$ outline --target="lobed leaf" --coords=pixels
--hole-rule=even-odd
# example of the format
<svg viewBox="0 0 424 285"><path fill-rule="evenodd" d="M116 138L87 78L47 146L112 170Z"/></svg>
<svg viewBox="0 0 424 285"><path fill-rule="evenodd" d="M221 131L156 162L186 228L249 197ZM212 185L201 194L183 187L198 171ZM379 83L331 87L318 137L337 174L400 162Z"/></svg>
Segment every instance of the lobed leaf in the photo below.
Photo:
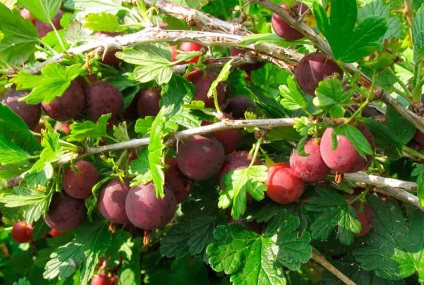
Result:
<svg viewBox="0 0 424 285"><path fill-rule="evenodd" d="M107 124L112 114L104 114L99 118L97 123L90 121L86 121L79 123L80 122L75 122L70 125L70 133L67 137L67 141L82 141L89 138L96 139L107 136Z"/></svg>
<svg viewBox="0 0 424 285"><path fill-rule="evenodd" d="M256 285L285 284L286 280L281 267L276 262L276 255L272 248L274 244L269 238L262 237L238 224L219 225L214 232L215 242L210 244L207 248L207 254L210 256L209 261L212 268L217 271L223 271L227 274L231 274L231 281L236 285L243 284L247 285L254 284Z"/></svg>
<svg viewBox="0 0 424 285"><path fill-rule="evenodd" d="M28 10L31 14L34 17L42 21L47 23L51 21L58 12L62 4L62 0L18 0L18 3Z"/></svg>
<svg viewBox="0 0 424 285"><path fill-rule="evenodd" d="M37 104L41 102L50 103L57 97L62 96L73 80L77 78L84 71L81 68L81 64L75 64L67 67L57 63L49 63L43 67L41 71L41 75L35 75L23 72L19 73L10 81L17 85L17 90L22 90L31 89L31 91L23 100L30 104Z"/></svg>
<svg viewBox="0 0 424 285"><path fill-rule="evenodd" d="M90 29L94 31L113 32L121 32L126 30L126 28L120 25L118 20L116 16L109 13L101 12L103 13L90 14L85 18L85 22L84 27Z"/></svg>
<svg viewBox="0 0 424 285"><path fill-rule="evenodd" d="M295 111L293 110L303 109L303 110L307 108L307 103L299 89L297 85L293 76L291 76L287 78L287 86L285 85L280 85L279 90L281 96L283 97L280 102L283 107L288 110Z"/></svg>
<svg viewBox="0 0 424 285"><path fill-rule="evenodd" d="M414 17L412 27L412 38L414 50L414 58L416 62L420 61L424 56L424 9L422 6L417 12Z"/></svg>
<svg viewBox="0 0 424 285"><path fill-rule="evenodd" d="M353 234L361 231L360 222L355 219L356 213L354 209L346 203L346 198L330 189L329 190L322 188L316 188L313 195L308 200L309 203L304 206L306 210L312 213L316 213L317 215L310 226L311 234L314 239L326 241L336 228L337 236L341 243L347 245L353 243Z"/></svg>
<svg viewBox="0 0 424 285"><path fill-rule="evenodd" d="M385 17L370 17L365 19L355 27L357 19L357 5L355 0L331 0L331 8L330 17L328 18L324 8L316 2L313 5L313 12L320 30L328 41L334 54L335 59L350 63L354 62L371 53L380 47L379 39L384 35L387 29Z"/></svg>
<svg viewBox="0 0 424 285"><path fill-rule="evenodd" d="M247 200L246 199L247 192L257 201L264 199L264 194L267 189L263 183L267 178L267 167L262 165L253 165L246 168L228 172L223 178L223 182L226 187L225 191L223 191L219 199L219 207L226 208L232 205L231 212L232 216L237 220L245 213Z"/></svg>
<svg viewBox="0 0 424 285"><path fill-rule="evenodd" d="M150 169L149 160L149 156L148 149L146 148L142 148L138 154L138 155L137 159L133 160L130 165L129 172L130 175L135 175L131 182L131 187L133 187L140 184L146 184L150 181L152 180L152 173Z"/></svg>
<svg viewBox="0 0 424 285"><path fill-rule="evenodd" d="M3 192L0 196L0 203L4 204L5 207L12 208L21 208L23 209L25 221L28 223L32 223L37 220L43 215L47 212L49 206L52 193L51 191L41 191L35 190L25 187L15 187L14 189L7 191Z"/></svg>
<svg viewBox="0 0 424 285"><path fill-rule="evenodd" d="M15 65L23 65L34 52L36 43L38 42L38 36L37 31L33 24L28 20L19 15L19 11L15 10L11 11L2 3L0 3L0 55L2 55L8 63Z"/></svg>
<svg viewBox="0 0 424 285"><path fill-rule="evenodd" d="M134 79L141 82L148 82L154 80L160 85L167 83L171 80L172 75L171 62L170 63L171 53L167 47L151 44L143 44L133 48L124 48L123 52L117 52L115 56L129 63L135 64L137 66L134 70Z"/></svg>
<svg viewBox="0 0 424 285"><path fill-rule="evenodd" d="M355 127L354 126L345 124L340 126L336 127L332 135L342 135L346 137L349 141L351 141L355 149L362 157L366 157L367 154L372 156L373 152L373 151L369 142L368 141L361 132Z"/></svg>
<svg viewBox="0 0 424 285"><path fill-rule="evenodd" d="M30 154L23 150L17 145L12 141L7 138L3 135L0 134L0 164L12 164L26 161L30 158L31 158Z"/></svg>
<svg viewBox="0 0 424 285"><path fill-rule="evenodd" d="M389 199L382 201L380 197L376 196L371 196L367 198L373 210L373 227L365 240L354 252L355 259L360 262L362 267L366 270L371 270L375 271L376 275L389 280L399 280L417 273L421 283L424 279L424 264L423 260L424 240L424 219L423 213L416 209L409 208L406 220L402 210L396 201Z"/></svg>
<svg viewBox="0 0 424 285"><path fill-rule="evenodd" d="M122 0L66 0L63 6L67 9L72 10L84 11L86 13L100 13L104 12L116 15L122 8Z"/></svg>

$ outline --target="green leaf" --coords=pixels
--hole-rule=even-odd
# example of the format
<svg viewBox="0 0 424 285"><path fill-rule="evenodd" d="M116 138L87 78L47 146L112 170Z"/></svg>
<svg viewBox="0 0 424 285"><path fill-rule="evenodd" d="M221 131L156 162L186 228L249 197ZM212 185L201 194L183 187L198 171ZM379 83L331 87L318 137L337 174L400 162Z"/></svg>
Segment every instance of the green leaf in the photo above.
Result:
<svg viewBox="0 0 424 285"><path fill-rule="evenodd" d="M332 189L316 188L313 195L308 200L308 204L305 204L305 209L312 213L316 213L316 217L310 226L311 233L313 238L323 241L326 241L336 228L337 232L337 237L342 244L348 245L353 242L353 234L361 232L361 225L359 221L355 219L356 213L354 209L347 203L345 197L337 193Z"/></svg>
<svg viewBox="0 0 424 285"><path fill-rule="evenodd" d="M402 156L402 151L403 145L398 144L394 138L392 133L397 132L391 128L388 128L387 125L381 123L371 118L366 118L365 121L367 128L372 132L376 145L376 147L384 149L384 153L390 158L395 160Z"/></svg>
<svg viewBox="0 0 424 285"><path fill-rule="evenodd" d="M18 3L28 10L31 14L34 17L44 22L48 23L58 12L62 4L62 0L18 0Z"/></svg>
<svg viewBox="0 0 424 285"><path fill-rule="evenodd" d="M88 14L91 13L100 13L104 12L116 15L122 8L122 0L66 0L63 6L67 9L74 10L83 11Z"/></svg>
<svg viewBox="0 0 424 285"><path fill-rule="evenodd" d="M148 146L148 150L149 154L148 157L149 167L151 172L153 183L155 187L156 196L163 198L164 196L164 170L163 172L164 164L164 151L165 147L164 138L166 134L165 129L166 118L164 114L164 107L159 112L152 124L150 135L150 141Z"/></svg>
<svg viewBox="0 0 424 285"><path fill-rule="evenodd" d="M355 149L361 156L365 158L366 154L371 155L373 154L373 151L368 141L361 132L355 127L354 126L345 124L346 125L341 125L335 128L332 135L342 135L346 137L353 145Z"/></svg>
<svg viewBox="0 0 424 285"><path fill-rule="evenodd" d="M64 279L74 274L78 266L84 262L84 252L80 244L70 243L64 245L57 248L50 256L51 259L47 262L43 276L46 279L53 279L57 277L59 280Z"/></svg>
<svg viewBox="0 0 424 285"><path fill-rule="evenodd" d="M417 196L419 200L420 205L423 207L424 207L424 165L422 164L416 164L411 174L411 176L416 177L416 182L418 186L417 191Z"/></svg>
<svg viewBox="0 0 424 285"><path fill-rule="evenodd" d="M267 285L286 284L286 280L281 267L276 261L277 257L273 248L276 244L268 237L263 237L237 224L219 225L214 232L215 242L211 244L207 247L207 254L210 256L209 261L211 266L214 270L219 272L223 271L227 274L231 274L230 280L236 285Z"/></svg>
<svg viewBox="0 0 424 285"><path fill-rule="evenodd" d="M17 281L19 282L14 282L13 285L30 285L30 282L24 277L25 278L21 278Z"/></svg>
<svg viewBox="0 0 424 285"><path fill-rule="evenodd" d="M80 64L76 64L66 67L58 63L49 63L43 67L41 71L41 75L35 75L22 72L19 73L10 81L17 85L17 89L21 90L24 89L33 89L24 99L28 104L37 104L41 102L50 103L57 97L60 97L70 85L72 81L80 75L83 71Z"/></svg>
<svg viewBox="0 0 424 285"><path fill-rule="evenodd" d="M375 0L367 3L361 8L359 9L358 14L358 19L360 22L368 18L379 17L384 18L386 22L387 30L383 37L382 37L380 41L383 45L385 39L389 40L393 37L399 38L402 33L402 24L399 18L391 16L390 9L389 5L385 5L382 0Z"/></svg>
<svg viewBox="0 0 424 285"><path fill-rule="evenodd" d="M48 168L52 168L51 163L56 161L62 157L65 152L63 148L59 144L59 140L60 134L54 131L50 124L46 122L46 129L41 131L43 138L41 144L43 147L39 160L32 166L31 171L36 172L46 171L46 167ZM51 173L47 178L51 178L53 174L51 170L50 172Z"/></svg>
<svg viewBox="0 0 424 285"><path fill-rule="evenodd" d="M94 31L115 32L121 32L125 30L126 30L126 28L120 25L117 17L114 15L108 13L102 12L104 13L94 14L90 14L85 18L85 22L84 27L90 29Z"/></svg>
<svg viewBox="0 0 424 285"><path fill-rule="evenodd" d="M392 106L388 106L386 112L386 124L388 128L389 132L390 138L395 141L397 145L403 146L407 144L413 137L416 131L415 127L395 110Z"/></svg>
<svg viewBox="0 0 424 285"><path fill-rule="evenodd" d="M4 4L0 3L0 29L2 36L0 43L0 52L7 62L14 65L23 65L33 53L35 49L35 45L38 41L38 35L35 27L30 21L20 16L19 11L15 10L11 11Z"/></svg>
<svg viewBox="0 0 424 285"><path fill-rule="evenodd" d="M82 265L82 272L80 278L81 284L87 284L89 280L93 275L94 269L98 262L100 256L103 256L111 244L112 234L103 223L85 223L76 229L74 239L68 243L57 248L50 255L50 259L45 266L45 271L43 275L44 279L52 279L57 278L60 280L65 279L74 274L78 267Z"/></svg>
<svg viewBox="0 0 424 285"><path fill-rule="evenodd" d="M194 9L199 10L202 8L202 4L201 1L195 0L172 0L168 2L170 2L174 3L187 7Z"/></svg>
<svg viewBox="0 0 424 285"><path fill-rule="evenodd" d="M195 115L193 113L191 108L185 108L185 106L183 106L179 111L178 113L171 117L169 121L170 123L174 123L184 127L188 129L198 127L200 127L202 123L202 119Z"/></svg>
<svg viewBox="0 0 424 285"><path fill-rule="evenodd" d="M359 21L363 21L364 19L369 18L374 16L387 17L390 15L390 8L388 5L384 5L383 1L381 0L373 0L375 1L370 1L363 6L363 7L359 9L358 13L358 17Z"/></svg>
<svg viewBox="0 0 424 285"><path fill-rule="evenodd" d="M140 82L148 82L154 80L160 85L169 82L172 76L171 61L170 63L171 54L168 47L163 45L143 44L133 48L126 48L121 52L116 53L117 57L129 63L134 64L138 66L134 69L134 79Z"/></svg>
<svg viewBox="0 0 424 285"><path fill-rule="evenodd" d="M423 58L424 54L424 9L422 6L415 15L413 20L412 31L412 39L414 47L414 58L415 62L417 62Z"/></svg>
<svg viewBox="0 0 424 285"><path fill-rule="evenodd" d="M218 224L222 224L227 221L227 217L223 211L219 210L216 202L218 194L216 190L216 184L212 183L203 182L201 183L194 183L192 186L191 199L183 204L182 208L183 216L167 233L165 237L161 240L160 250L162 254L168 257L174 257L179 258L190 254L198 256L206 261L207 257L205 253L206 247L214 241L213 232Z"/></svg>
<svg viewBox="0 0 424 285"><path fill-rule="evenodd" d="M107 123L111 116L111 114L104 114L99 118L97 123L89 121L85 121L80 123L76 122L70 125L70 133L67 138L68 141L82 141L88 138L95 139L108 136L107 131Z"/></svg>
<svg viewBox="0 0 424 285"><path fill-rule="evenodd" d="M41 149L40 141L36 139L20 116L15 113L6 105L0 104L0 133L19 146L23 149L30 153Z"/></svg>
<svg viewBox="0 0 424 285"><path fill-rule="evenodd" d="M355 29L351 35L352 39L350 44L347 48L343 53L343 56L339 59L345 62L354 62L366 56L379 49L380 47L379 39L384 35L387 30L386 21L384 18L379 17L377 18L368 18L361 22L359 24Z"/></svg>
<svg viewBox="0 0 424 285"><path fill-rule="evenodd" d="M0 134L0 164L10 164L22 162L27 160L32 156L25 151L20 148L20 147L10 140L3 135Z"/></svg>
<svg viewBox="0 0 424 285"><path fill-rule="evenodd" d="M301 236L296 229L300 227L300 221L298 217L289 214L285 211L282 211L272 219L264 235L266 236L270 236L271 240L275 242L279 247L277 255L277 260L291 270L299 270L302 264L307 262L311 258L312 246L310 245L311 239L309 232L304 232Z"/></svg>
<svg viewBox="0 0 424 285"><path fill-rule="evenodd" d="M357 9L355 0L331 0L331 7L330 18L328 18L323 7L316 2L314 3L313 10L319 28L328 41L332 49L334 55L336 59L340 59L343 55L343 51L350 45L352 33L357 19Z"/></svg>
<svg viewBox="0 0 424 285"><path fill-rule="evenodd" d="M222 68L216 79L212 82L209 89L207 93L207 97L210 98L214 98L215 105L218 105L218 98L217 87L220 82L222 82L226 81L231 71L231 66L233 59L232 59L226 63Z"/></svg>
<svg viewBox="0 0 424 285"><path fill-rule="evenodd" d="M261 33L259 34L253 34L246 36L244 36L241 40L240 44L248 46L249 45L259 42L264 43L262 42L275 43L281 43L285 41L279 36L275 33Z"/></svg>
<svg viewBox="0 0 424 285"><path fill-rule="evenodd" d="M174 226L171 229L163 239L160 246L161 253L166 256L180 258L187 255L189 253L196 256L199 256L204 253L205 248L214 240L213 235L213 231L216 227L217 221L217 217L205 216L194 217L190 216L191 217L185 217Z"/></svg>
<svg viewBox="0 0 424 285"><path fill-rule="evenodd" d="M129 174L131 175L135 175L131 182L131 187L133 187L140 184L146 184L150 181L152 180L152 173L150 169L148 157L149 157L148 149L146 148L142 148L138 154L138 158L132 161L131 162L129 170Z"/></svg>
<svg viewBox="0 0 424 285"><path fill-rule="evenodd" d="M248 193L257 201L263 200L267 189L263 182L268 178L267 167L262 165L254 165L249 167L228 172L223 178L223 182L226 187L225 191L223 191L219 199L219 206L222 208L228 208L232 203L231 214L237 220L245 213L247 200L246 199Z"/></svg>
<svg viewBox="0 0 424 285"><path fill-rule="evenodd" d="M161 86L161 95L162 105L165 110L165 117L170 118L180 112L183 106L190 103L192 99L195 92L194 86L182 77L178 75L176 75L171 78L169 82Z"/></svg>
<svg viewBox="0 0 424 285"><path fill-rule="evenodd" d="M145 118L137 119L136 123L134 128L136 133L138 133L142 136L146 135L150 130L155 117L151 116L146 116Z"/></svg>
<svg viewBox="0 0 424 285"><path fill-rule="evenodd" d="M4 204L5 207L11 208L22 207L24 213L25 221L30 224L39 219L43 215L47 212L49 206L52 193L51 191L39 191L24 187L15 187L14 189L8 190L0 194L0 203Z"/></svg>
<svg viewBox="0 0 424 285"><path fill-rule="evenodd" d="M351 99L353 96L354 90L350 89L346 91L343 90L342 83L336 78L329 77L318 83L317 89L315 91L316 97L313 98L313 104L317 107L330 112L330 116L333 118L343 117L345 112L343 105L352 103Z"/></svg>
<svg viewBox="0 0 424 285"><path fill-rule="evenodd" d="M385 19L381 17L377 17L367 18L355 27L357 16L357 5L355 0L331 0L331 7L330 18L327 17L325 9L315 1L313 8L314 15L316 19L318 27L328 41L330 45L336 60L340 60L346 62L354 62L378 49L380 45L378 41L383 36L387 29Z"/></svg>
<svg viewBox="0 0 424 285"><path fill-rule="evenodd" d="M173 260L171 265L169 266L157 268L149 272L148 276L150 284L210 284L210 277L207 270L206 264L201 260L192 256L186 256L188 257ZM133 284L139 284L138 282Z"/></svg>
<svg viewBox="0 0 424 285"><path fill-rule="evenodd" d="M397 280L405 278L413 274L418 273L418 278L420 282L424 282L424 214L417 209L408 208L407 217L405 217L402 210L397 202L391 199L387 199L383 202L379 196L371 196L367 198L373 210L373 228L359 248L354 251L355 258L360 262L363 269L375 271L377 276L391 280Z"/></svg>
<svg viewBox="0 0 424 285"><path fill-rule="evenodd" d="M287 79L287 85L280 85L279 90L280 94L283 98L280 102L283 107L288 110L295 111L293 110L303 109L303 110L307 108L307 103L305 99L303 98L302 94L299 90L297 85L294 79L294 76L289 76Z"/></svg>
<svg viewBox="0 0 424 285"><path fill-rule="evenodd" d="M131 242L127 240L126 244L130 252L127 253L127 258L128 262L124 262L123 266L119 272L119 276L118 278L122 284L141 284L141 269L140 267L141 263L140 258L140 254L139 254L142 250L141 238L136 238ZM114 239L116 235L113 235ZM131 247L128 246L131 244Z"/></svg>
<svg viewBox="0 0 424 285"><path fill-rule="evenodd" d="M83 264L80 278L81 284L88 284L92 276L99 261L100 257L103 257L105 252L109 249L112 239L112 234L109 230L103 223L95 224L89 223L91 224L84 224L77 229L76 233L75 242L83 245L85 256L85 260Z"/></svg>

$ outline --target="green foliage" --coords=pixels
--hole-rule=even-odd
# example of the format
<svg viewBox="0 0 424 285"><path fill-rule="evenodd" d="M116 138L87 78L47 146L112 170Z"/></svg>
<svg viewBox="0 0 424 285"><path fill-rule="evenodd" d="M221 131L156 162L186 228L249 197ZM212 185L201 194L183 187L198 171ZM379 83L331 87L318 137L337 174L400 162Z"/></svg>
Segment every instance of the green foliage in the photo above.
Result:
<svg viewBox="0 0 424 285"><path fill-rule="evenodd" d="M412 29L413 36L414 52L414 58L416 62L418 62L423 58L424 54L424 37L422 32L424 28L424 8L422 7L421 7L416 14L414 18Z"/></svg>
<svg viewBox="0 0 424 285"><path fill-rule="evenodd" d="M38 36L35 28L29 20L22 18L17 10L10 11L4 4L0 3L0 55L2 57L11 64L22 64L28 60L35 49L35 45L38 41Z"/></svg>
<svg viewBox="0 0 424 285"><path fill-rule="evenodd" d="M219 224L223 224L226 217L216 206L217 193L212 184L194 184L192 191L193 200L183 204L182 210L184 215L180 221L171 228L161 242L160 250L162 254L168 257L173 257L180 258L190 254L205 259L205 251L207 246L214 240L213 236L213 232Z"/></svg>
<svg viewBox="0 0 424 285"><path fill-rule="evenodd" d="M334 189L320 188L316 188L313 194L309 199L309 203L305 207L306 210L314 214L314 219L310 226L312 238L325 241L336 231L336 236L342 244L348 245L353 242L353 234L361 232L361 224L356 218L356 212L347 202L345 197L335 192Z"/></svg>
<svg viewBox="0 0 424 285"><path fill-rule="evenodd" d="M18 3L28 10L31 14L31 15L40 20L44 22L50 22L53 18L58 12L62 4L62 0L52 0L54 1L46 0L34 0L36 1L28 0L18 0Z"/></svg>
<svg viewBox="0 0 424 285"><path fill-rule="evenodd" d="M0 203L4 204L5 207L12 208L20 208L22 215L27 223L31 223L36 221L46 213L49 207L50 202L52 194L52 191L42 190L35 190L25 187L16 187L10 190L2 192L0 196Z"/></svg>
<svg viewBox="0 0 424 285"><path fill-rule="evenodd" d="M231 215L237 220L246 212L247 195L250 194L252 198L258 201L262 200L267 189L263 183L267 178L267 167L260 165L253 165L246 168L228 172L223 178L223 182L226 187L220 196L218 205L222 208L227 208L231 206Z"/></svg>
<svg viewBox="0 0 424 285"><path fill-rule="evenodd" d="M215 105L218 106L218 98L217 87L220 82L222 82L226 81L230 73L232 59L225 64L218 75L216 79L212 82L207 94L207 97L210 98L214 98Z"/></svg>
<svg viewBox="0 0 424 285"><path fill-rule="evenodd" d="M417 193L417 197L419 198L419 202L421 206L424 206L424 165L418 164L417 164L412 173L411 174L411 175L416 177L416 181L418 186Z"/></svg>
<svg viewBox="0 0 424 285"><path fill-rule="evenodd" d="M383 202L380 197L374 196L370 196L368 200L373 210L374 217L374 221L372 230L365 240L363 246L359 246L354 253L355 257L361 264L364 269L375 271L376 275L389 280L398 280L412 275L417 273L420 281L424 281L423 261L422 257L423 245L423 232L424 223L423 214L419 210L407 208L406 217L396 201L389 199Z"/></svg>
<svg viewBox="0 0 424 285"><path fill-rule="evenodd" d="M117 17L111 14L103 12L104 13L96 14L90 14L86 17L84 27L90 29L94 31L113 32L120 32L125 31L125 28L119 24Z"/></svg>
<svg viewBox="0 0 424 285"><path fill-rule="evenodd" d="M122 52L118 52L116 56L129 63L134 64L138 66L134 69L134 79L143 82L148 82L154 80L160 85L166 83L168 83L172 76L171 61L170 63L171 54L168 48L163 46L151 44L144 44L133 48L125 48Z"/></svg>
<svg viewBox="0 0 424 285"><path fill-rule="evenodd" d="M76 64L66 67L57 63L50 63L41 69L41 75L35 75L23 72L21 72L14 77L11 81L17 85L17 89L22 90L32 89L31 93L25 97L25 101L30 104L37 104L41 102L50 103L57 97L60 97L70 85L72 81L80 75L83 71L80 64Z"/></svg>
<svg viewBox="0 0 424 285"><path fill-rule="evenodd" d="M122 8L122 0L94 0L90 1L84 0L66 0L63 6L67 9L74 10L83 11L88 14L91 13L100 13L104 12L116 15Z"/></svg>
<svg viewBox="0 0 424 285"><path fill-rule="evenodd" d="M379 39L383 36L387 29L385 19L380 17L370 17L365 19L355 27L357 19L357 10L356 1L352 0L331 0L331 8L330 17L328 18L324 7L315 2L313 6L313 12L320 30L328 41L332 49L335 58L344 62L354 62L380 48Z"/></svg>
<svg viewBox="0 0 424 285"><path fill-rule="evenodd" d="M337 148L336 147L334 143L337 139L333 139L338 135L342 135L346 137L353 145L355 149L361 156L365 158L367 154L372 156L373 152L373 151L368 141L361 132L355 127L351 125L345 124L335 128L332 134L333 149Z"/></svg>
<svg viewBox="0 0 424 285"><path fill-rule="evenodd" d="M0 163L3 164L12 164L21 162L26 161L31 157L25 150L23 150L17 145L14 142L7 138L2 135L0 135Z"/></svg>
<svg viewBox="0 0 424 285"><path fill-rule="evenodd" d="M152 173L149 166L148 161L149 157L149 153L147 148L142 148L138 154L138 158L132 161L130 165L129 172L130 175L135 175L131 182L131 186L133 187L140 184L146 184L150 181L152 180Z"/></svg>
<svg viewBox="0 0 424 285"><path fill-rule="evenodd" d="M293 270L299 269L300 265L308 260L311 256L310 236L307 232L300 236L296 230L299 225L299 219L286 213L277 216L272 220L264 234L260 235L248 230L241 225L233 224L218 226L214 232L215 242L208 246L207 251L212 268L218 271L223 271L227 274L231 274L231 281L235 284L284 284L286 279L282 270L281 264ZM278 252L272 249L278 246Z"/></svg>
<svg viewBox="0 0 424 285"><path fill-rule="evenodd" d="M281 97L282 96L283 97L280 102L283 107L288 110L294 111L295 110L301 109L305 110L307 107L307 102L303 96L297 85L293 76L291 76L287 78L287 85L280 85L279 89Z"/></svg>
<svg viewBox="0 0 424 285"><path fill-rule="evenodd" d="M45 271L43 275L46 279L51 279L58 278L59 280L64 279L72 275L76 270L78 265L82 265L82 272L80 278L81 284L87 284L93 273L95 265L98 263L99 259L111 245L112 236L104 224L88 224L88 223L79 227L75 233L75 237L68 243L55 249L50 255L50 259L45 266Z"/></svg>
<svg viewBox="0 0 424 285"><path fill-rule="evenodd" d="M17 145L24 150L30 153L41 149L41 144L34 136L31 132L28 127L22 119L11 110L7 105L0 104L0 130L2 135L9 140Z"/></svg>
<svg viewBox="0 0 424 285"><path fill-rule="evenodd" d="M105 114L100 117L96 123L89 121L85 121L80 123L78 122L73 123L70 127L70 133L67 138L68 141L82 141L88 139L97 139L108 136L107 131L107 124L112 114Z"/></svg>
<svg viewBox="0 0 424 285"><path fill-rule="evenodd" d="M352 102L351 98L353 97L354 90L350 89L345 92L342 87L342 83L336 78L326 78L318 84L316 91L315 89L316 96L313 100L313 102L316 107L329 112L330 117L334 118L343 117L345 113L343 106L351 104Z"/></svg>

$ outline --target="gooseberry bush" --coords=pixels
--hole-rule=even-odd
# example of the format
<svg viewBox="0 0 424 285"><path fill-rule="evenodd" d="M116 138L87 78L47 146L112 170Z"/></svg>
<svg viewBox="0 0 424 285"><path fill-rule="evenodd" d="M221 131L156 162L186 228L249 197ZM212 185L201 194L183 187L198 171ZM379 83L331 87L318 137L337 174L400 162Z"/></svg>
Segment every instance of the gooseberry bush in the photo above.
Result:
<svg viewBox="0 0 424 285"><path fill-rule="evenodd" d="M0 284L233 284L237 285L316 284L424 284L424 107L423 103L424 17L423 1L343 0L225 0L204 1L92 0L0 0Z"/></svg>

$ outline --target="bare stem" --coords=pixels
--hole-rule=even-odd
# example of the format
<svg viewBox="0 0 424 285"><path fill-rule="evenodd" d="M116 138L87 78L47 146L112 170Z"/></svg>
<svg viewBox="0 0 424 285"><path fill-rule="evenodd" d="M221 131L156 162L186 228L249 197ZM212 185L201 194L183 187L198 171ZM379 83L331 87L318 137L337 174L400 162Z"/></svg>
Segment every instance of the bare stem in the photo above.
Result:
<svg viewBox="0 0 424 285"><path fill-rule="evenodd" d="M335 267L329 262L325 259L325 257L315 252L312 252L312 259L323 267L335 276L341 281L345 283L347 285L356 285L356 283L349 278Z"/></svg>
<svg viewBox="0 0 424 285"><path fill-rule="evenodd" d="M376 192L383 194L404 202L411 204L424 212L424 208L420 205L418 197L406 191L416 191L418 186L416 183L412 182L395 179L391 178L387 178L368 174L361 172L347 174L349 173L344 174L344 178L351 181L373 185Z"/></svg>
<svg viewBox="0 0 424 285"><path fill-rule="evenodd" d="M179 42L184 41L195 42L205 46L220 45L230 47L236 47L243 41L243 37L239 35L235 35L217 32L179 30L163 30L154 28L147 28L141 31L132 34L128 34L105 38L101 40L93 40L88 43L68 50L66 54L82 54L94 50L101 52L105 50L121 50L126 47L131 47L146 43L169 42ZM277 59L283 61L287 64L294 64L300 60L301 54L293 50L284 48L277 46L263 43L254 45L245 46L246 49L255 50ZM64 54L62 53L52 57L45 61L24 71L29 73L38 73L47 63L60 61L64 58Z"/></svg>

